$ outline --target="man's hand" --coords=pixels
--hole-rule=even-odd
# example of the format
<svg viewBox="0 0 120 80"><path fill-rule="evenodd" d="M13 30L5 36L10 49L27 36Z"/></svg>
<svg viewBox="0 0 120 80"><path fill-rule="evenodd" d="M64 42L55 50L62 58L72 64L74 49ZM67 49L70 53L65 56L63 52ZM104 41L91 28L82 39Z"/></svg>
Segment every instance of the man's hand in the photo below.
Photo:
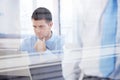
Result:
<svg viewBox="0 0 120 80"><path fill-rule="evenodd" d="M34 48L35 48L37 52L42 52L46 51L46 49L45 38L41 39L43 40L38 39L34 46Z"/></svg>

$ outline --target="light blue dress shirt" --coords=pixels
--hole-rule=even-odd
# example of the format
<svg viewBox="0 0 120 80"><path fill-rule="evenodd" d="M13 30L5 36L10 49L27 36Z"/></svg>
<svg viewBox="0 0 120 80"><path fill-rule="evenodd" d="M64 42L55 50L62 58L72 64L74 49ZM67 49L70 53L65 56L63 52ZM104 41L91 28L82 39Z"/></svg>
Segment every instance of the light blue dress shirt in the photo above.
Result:
<svg viewBox="0 0 120 80"><path fill-rule="evenodd" d="M45 51L61 51L63 46L64 41L63 38L63 37L56 35L52 34L52 37L44 43L46 43L46 46L47 50ZM23 40L21 46L20 47L20 51L27 51L29 53L33 53L37 51L35 50L34 46L38 38L34 35L30 35L32 36L29 36Z"/></svg>

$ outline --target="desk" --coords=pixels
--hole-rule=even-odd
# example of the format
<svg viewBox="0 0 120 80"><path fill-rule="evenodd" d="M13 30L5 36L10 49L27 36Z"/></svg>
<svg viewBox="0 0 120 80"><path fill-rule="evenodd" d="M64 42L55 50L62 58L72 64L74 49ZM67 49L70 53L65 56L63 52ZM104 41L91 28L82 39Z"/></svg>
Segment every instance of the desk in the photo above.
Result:
<svg viewBox="0 0 120 80"><path fill-rule="evenodd" d="M0 51L0 74L2 77L0 78L5 78L7 75L8 80L39 80L37 79L41 80L45 80L43 79L48 80L48 79L51 80L63 80L62 74L61 63L61 59L57 57L59 56L57 55L50 54L48 55L49 54L41 55L37 54L39 53L35 54L32 54L28 55L28 53L24 52L15 51L11 51L7 50L9 51Z"/></svg>
<svg viewBox="0 0 120 80"><path fill-rule="evenodd" d="M62 55L61 54L57 55L51 54L47 55L49 54L44 55L40 55L36 54L37 55L30 55L30 57L29 57L31 61L29 62L31 62L30 69L31 75L33 80L63 80L62 74L61 61L61 57Z"/></svg>
<svg viewBox="0 0 120 80"><path fill-rule="evenodd" d="M18 77L21 77L21 80L30 80L30 76L29 78L30 74L28 65L30 64L28 55L27 54L23 52L23 54L20 53L22 52L17 51L15 51L11 50L13 51L9 50L0 50L0 80L5 80L3 79L8 80L19 80L20 78Z"/></svg>

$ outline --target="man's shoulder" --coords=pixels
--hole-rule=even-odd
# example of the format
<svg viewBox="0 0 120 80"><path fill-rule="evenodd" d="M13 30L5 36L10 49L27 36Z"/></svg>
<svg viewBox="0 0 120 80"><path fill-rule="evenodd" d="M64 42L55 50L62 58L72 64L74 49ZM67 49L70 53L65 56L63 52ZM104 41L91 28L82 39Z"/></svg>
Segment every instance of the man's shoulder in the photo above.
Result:
<svg viewBox="0 0 120 80"><path fill-rule="evenodd" d="M62 39L64 37L62 35L54 34L53 33L53 37L58 39Z"/></svg>
<svg viewBox="0 0 120 80"><path fill-rule="evenodd" d="M60 35L53 34L55 35L53 35L54 37L54 41L58 43L58 42L61 43L61 42L64 43L64 36Z"/></svg>

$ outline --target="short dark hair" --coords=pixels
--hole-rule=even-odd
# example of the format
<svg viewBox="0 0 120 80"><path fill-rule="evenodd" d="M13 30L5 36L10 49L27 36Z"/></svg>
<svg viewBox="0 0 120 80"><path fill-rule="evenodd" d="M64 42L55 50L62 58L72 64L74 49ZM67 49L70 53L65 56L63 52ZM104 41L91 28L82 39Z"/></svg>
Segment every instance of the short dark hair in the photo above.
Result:
<svg viewBox="0 0 120 80"><path fill-rule="evenodd" d="M35 20L40 20L44 19L48 21L52 21L52 15L50 11L46 8L42 7L40 7L36 9L33 13L31 18Z"/></svg>

